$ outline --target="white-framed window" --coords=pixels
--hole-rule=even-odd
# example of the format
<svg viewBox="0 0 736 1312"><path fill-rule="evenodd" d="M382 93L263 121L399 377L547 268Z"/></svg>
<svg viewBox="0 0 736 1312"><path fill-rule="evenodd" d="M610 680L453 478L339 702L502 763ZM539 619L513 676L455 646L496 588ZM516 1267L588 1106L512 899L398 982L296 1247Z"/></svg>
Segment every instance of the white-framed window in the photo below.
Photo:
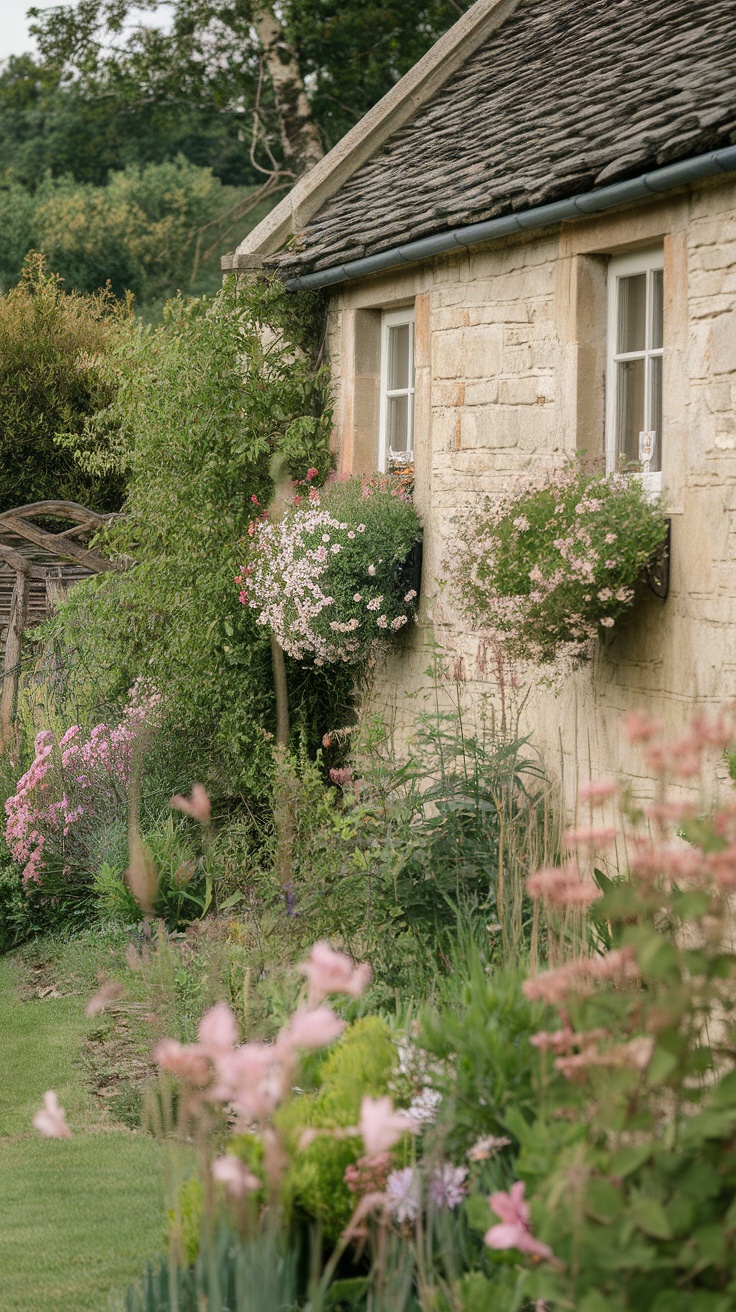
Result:
<svg viewBox="0 0 736 1312"><path fill-rule="evenodd" d="M414 307L383 313L381 329L381 378L379 450L379 470L387 470L390 455L410 456L413 451L414 395Z"/></svg>
<svg viewBox="0 0 736 1312"><path fill-rule="evenodd" d="M659 248L611 258L608 273L607 400L606 466L610 473L626 465L636 465L651 492L661 490L663 437L663 250Z"/></svg>

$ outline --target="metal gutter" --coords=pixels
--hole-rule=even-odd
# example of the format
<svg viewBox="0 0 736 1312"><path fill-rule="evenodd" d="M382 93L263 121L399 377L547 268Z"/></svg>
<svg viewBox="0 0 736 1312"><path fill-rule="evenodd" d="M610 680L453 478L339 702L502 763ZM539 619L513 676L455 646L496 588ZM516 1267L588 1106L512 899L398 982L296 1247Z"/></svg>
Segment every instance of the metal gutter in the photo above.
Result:
<svg viewBox="0 0 736 1312"><path fill-rule="evenodd" d="M334 267L285 280L286 290L293 291L325 287L419 261L440 254L522 232L545 227L657 195L667 190L698 180L736 171L736 146L730 146L649 172L637 178L614 184L561 201L444 232Z"/></svg>

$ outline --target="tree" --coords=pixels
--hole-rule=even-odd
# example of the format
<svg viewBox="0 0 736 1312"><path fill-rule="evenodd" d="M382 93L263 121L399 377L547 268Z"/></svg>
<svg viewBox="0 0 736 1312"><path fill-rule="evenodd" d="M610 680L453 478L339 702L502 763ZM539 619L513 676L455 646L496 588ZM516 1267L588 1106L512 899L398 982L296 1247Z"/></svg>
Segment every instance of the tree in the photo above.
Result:
<svg viewBox="0 0 736 1312"><path fill-rule="evenodd" d="M166 30L134 20L142 9L154 15L161 0L79 0L79 4L32 12L45 77L56 80L59 95L72 92L88 108L106 103L117 115L144 122L154 106L162 121L178 108L201 124L227 125L228 141L238 138L243 180L262 179L262 196L286 189L328 149L398 80L467 7L471 0L283 0L173 0L171 24Z"/></svg>

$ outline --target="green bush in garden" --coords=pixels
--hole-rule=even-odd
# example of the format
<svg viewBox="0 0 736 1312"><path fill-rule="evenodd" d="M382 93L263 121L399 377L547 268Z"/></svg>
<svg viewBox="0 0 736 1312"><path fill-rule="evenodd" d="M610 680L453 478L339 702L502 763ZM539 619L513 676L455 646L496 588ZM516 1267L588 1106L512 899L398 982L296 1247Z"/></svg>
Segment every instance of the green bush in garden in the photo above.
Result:
<svg viewBox="0 0 736 1312"><path fill-rule="evenodd" d="M511 656L546 664L566 655L581 659L590 653L591 641L602 631L609 631L634 600L636 586L653 554L665 542L666 528L659 503L650 499L636 474L591 475L578 465L547 471L501 497L489 498L482 512L466 519L458 533L455 568L462 607L473 625L492 627Z"/></svg>
<svg viewBox="0 0 736 1312"><path fill-rule="evenodd" d="M122 383L113 412L120 434L116 465L128 471L129 489L123 514L106 536L105 549L124 558L129 569L79 584L48 627L48 660L64 671L64 696L86 703L87 717L117 705L140 673L162 694L164 725L147 765L147 794L160 810L172 791L185 791L199 777L216 797L249 798L256 826L268 832L267 802L273 761L267 735L275 727L269 638L239 601L233 580L256 498L263 505L271 496L270 462L275 451L284 454L294 477L302 477L311 466L323 479L328 470L330 417L327 372L315 363L319 347L314 302L288 296L278 282L230 280L215 301L172 302L160 329L139 329L121 359ZM326 715L344 722L353 688L349 676L321 676L319 684L291 669L294 731L313 747L324 732ZM93 430L78 444L77 457L89 467L97 467L100 455Z"/></svg>
<svg viewBox="0 0 736 1312"><path fill-rule="evenodd" d="M282 1128L289 1128L295 1136L304 1129L348 1128L357 1124L362 1096L385 1096L398 1064L397 1052L386 1023L378 1017L368 1016L355 1022L325 1059L315 1075L316 1092L305 1096L286 1108ZM317 1137L306 1149L295 1156L286 1183L287 1204L311 1220L320 1222L325 1238L334 1243L350 1220L356 1200L345 1183L345 1171L362 1153L359 1138L335 1139L325 1135Z"/></svg>
<svg viewBox="0 0 736 1312"><path fill-rule="evenodd" d="M32 255L26 260L20 284L0 299L0 512L40 500L72 500L99 511L118 510L125 490L122 470L84 471L59 437L78 438L91 420L97 418L99 450L106 451L112 439L109 410L116 394L116 378L105 364L127 334L128 309L104 292L89 296L64 294L56 275L47 272L42 256Z"/></svg>
<svg viewBox="0 0 736 1312"><path fill-rule="evenodd" d="M544 827L550 801L547 786L533 752L524 740L507 741L490 727L474 735L457 712L419 716L405 754L395 753L383 728L370 721L349 738L354 741L353 764L332 767L339 788L325 794L318 767L302 768L295 779L295 819L293 885L304 936L339 936L356 958L369 957L375 974L374 997L391 1003L398 993L418 997L430 994L452 955L459 910L468 910L496 929L498 946L524 953L532 938L531 908L522 881L540 859L549 858L554 826ZM323 751L327 764L343 751L337 734Z"/></svg>

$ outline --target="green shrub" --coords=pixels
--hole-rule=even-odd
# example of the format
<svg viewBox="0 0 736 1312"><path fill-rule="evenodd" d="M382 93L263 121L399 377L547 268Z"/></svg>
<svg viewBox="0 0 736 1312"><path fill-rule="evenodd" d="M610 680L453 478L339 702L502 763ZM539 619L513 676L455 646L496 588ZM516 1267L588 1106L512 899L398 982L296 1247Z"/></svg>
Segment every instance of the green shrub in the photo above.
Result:
<svg viewBox="0 0 736 1312"><path fill-rule="evenodd" d="M0 511L46 499L74 500L101 512L119 508L125 483L120 471L93 473L81 469L70 450L56 442L59 434L81 435L91 417L106 415L115 395L116 381L104 364L122 338L127 311L103 291L93 296L69 295L62 292L57 276L46 273L42 257L32 256L27 259L19 285L0 298ZM105 419L98 425L98 442L104 451L112 438Z"/></svg>
<svg viewBox="0 0 736 1312"><path fill-rule="evenodd" d="M131 566L125 573L88 580L76 587L48 628L49 655L64 672L64 696L84 703L89 717L117 704L140 672L163 695L163 730L147 764L147 794L161 808L171 791L185 791L199 778L216 798L249 799L256 829L267 830L272 756L267 736L275 724L269 640L239 601L233 579L252 512L252 496L266 503L271 495L270 462L275 451L284 453L295 477L316 466L323 477L328 470L330 421L326 372L314 365L313 302L289 298L277 281L240 284L233 278L214 301L172 302L164 325L131 338L122 366L124 377L113 413L122 433L119 459L131 472L124 513L107 534L106 549L123 554ZM327 713L344 716L352 690L348 679L310 681L301 670L291 668L294 729L313 748L324 731ZM80 460L92 460L97 453L92 445L80 443Z"/></svg>
<svg viewBox="0 0 736 1312"><path fill-rule="evenodd" d="M294 1100L285 1107L277 1120L283 1130L291 1129L295 1138L303 1128L344 1128L358 1124L362 1096L384 1096L397 1067L397 1051L385 1022L376 1017L365 1017L353 1024L324 1060L316 1074L317 1091ZM285 1185L285 1202L309 1218L319 1219L326 1239L335 1242L348 1222L355 1206L355 1197L344 1182L345 1169L362 1154L360 1139L335 1139L326 1135L317 1137L308 1147L294 1156Z"/></svg>
<svg viewBox="0 0 736 1312"><path fill-rule="evenodd" d="M325 793L317 768L302 769L295 783L297 796L293 883L306 934L341 937L356 959L370 959L374 973L373 1002L392 1003L397 994L426 998L446 969L460 909L469 909L497 927L498 941L522 952L532 938L531 905L524 894L523 879L544 856L545 818L550 802L541 769L524 740L508 742L488 726L476 735L469 731L458 713L419 716L404 756L395 752L384 730L370 721L355 737L354 765L338 767L337 779L348 779L339 792ZM324 751L328 763L341 748L337 741Z"/></svg>

